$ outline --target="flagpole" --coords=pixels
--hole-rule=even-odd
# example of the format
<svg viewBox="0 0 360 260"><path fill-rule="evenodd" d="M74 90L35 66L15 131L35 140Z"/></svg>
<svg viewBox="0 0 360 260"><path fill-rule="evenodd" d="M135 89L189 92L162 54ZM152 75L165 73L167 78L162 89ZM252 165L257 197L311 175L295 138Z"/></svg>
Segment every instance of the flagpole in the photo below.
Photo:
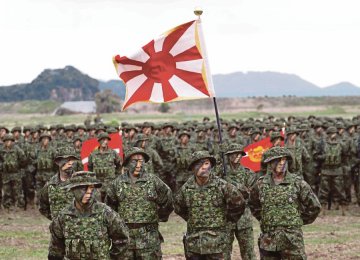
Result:
<svg viewBox="0 0 360 260"><path fill-rule="evenodd" d="M223 172L224 178L227 174L226 167L226 163L224 153L222 150L223 139L222 138L222 132L219 114L215 95L213 95L213 102L215 111L217 126L218 128L219 138L221 149L221 155L223 163ZM207 73L211 74L209 76L211 77L207 77L209 85L213 85L212 78L208 61L207 52L206 50L204 41L203 41L201 46L203 55L205 56L205 62L207 69ZM198 22L201 23L201 19L200 16L202 15L203 11L200 7L196 7L194 11L194 15L198 16ZM203 40L202 30L200 31L201 37ZM214 94L214 90L213 93L211 94Z"/></svg>

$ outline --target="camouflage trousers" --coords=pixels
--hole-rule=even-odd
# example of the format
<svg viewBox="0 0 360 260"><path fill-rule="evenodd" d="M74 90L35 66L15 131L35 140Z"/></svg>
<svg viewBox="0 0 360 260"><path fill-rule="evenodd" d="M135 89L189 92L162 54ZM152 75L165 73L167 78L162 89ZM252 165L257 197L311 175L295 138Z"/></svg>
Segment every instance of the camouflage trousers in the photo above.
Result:
<svg viewBox="0 0 360 260"><path fill-rule="evenodd" d="M328 199L331 194L332 197L332 201L341 205L347 205L346 200L344 186L344 179L343 175L321 175L321 178L319 194L319 200L321 204L326 204L328 203Z"/></svg>
<svg viewBox="0 0 360 260"><path fill-rule="evenodd" d="M305 252L303 236L302 230L300 228L286 229L276 229L276 228L272 231L267 232L261 234L258 241L260 256L260 260L302 260L307 259Z"/></svg>
<svg viewBox="0 0 360 260"><path fill-rule="evenodd" d="M316 185L317 179L316 181L317 176L316 175L317 173L313 163L312 164L311 162L305 165L304 166L303 177L305 181L309 184L313 191L316 192L317 188Z"/></svg>
<svg viewBox="0 0 360 260"><path fill-rule="evenodd" d="M35 168L33 167L28 167L23 170L22 171L22 182L24 193L24 195L26 203L30 202L31 204L34 200L35 196Z"/></svg>
<svg viewBox="0 0 360 260"><path fill-rule="evenodd" d="M233 229L230 231L229 244L227 248L227 252L225 254L225 258L223 259L229 260L231 259L232 247L234 239L234 237L236 237L240 249L241 257L242 260L255 260L256 258L254 247L254 238L253 227L243 229L239 230L237 229Z"/></svg>
<svg viewBox="0 0 360 260"><path fill-rule="evenodd" d="M11 176L14 178L8 179L4 178L3 183L3 193L4 191L3 200L3 204L4 208L8 209L12 206L16 206L23 209L25 206L24 194L23 193L21 176L20 174L16 174L16 176Z"/></svg>
<svg viewBox="0 0 360 260"><path fill-rule="evenodd" d="M352 177L351 168L348 166L343 166L343 170L344 174L343 176L344 180L344 190L347 203L351 203L351 190L353 181Z"/></svg>
<svg viewBox="0 0 360 260"><path fill-rule="evenodd" d="M149 224L142 226L140 223L139 225L143 227L133 228L138 224L128 224L129 230L129 235L130 241L126 251L120 254L117 259L132 260L139 260L137 259L146 260L155 260L162 259L161 244L163 242L163 238L158 230L158 224Z"/></svg>

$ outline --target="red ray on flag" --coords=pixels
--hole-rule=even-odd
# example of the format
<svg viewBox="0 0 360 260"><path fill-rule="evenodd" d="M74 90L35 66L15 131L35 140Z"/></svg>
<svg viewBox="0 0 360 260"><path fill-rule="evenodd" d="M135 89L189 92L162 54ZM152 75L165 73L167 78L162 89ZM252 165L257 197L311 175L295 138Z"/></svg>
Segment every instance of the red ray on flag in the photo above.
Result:
<svg viewBox="0 0 360 260"><path fill-rule="evenodd" d="M84 166L84 170L87 171L88 169L88 159L90 155L93 151L99 147L99 142L98 144L97 138L92 138L83 142L81 153L81 157L82 163ZM122 137L120 133L113 133L108 135L111 139L111 140L108 144L109 148L114 150L119 154L121 158L123 158Z"/></svg>
<svg viewBox="0 0 360 260"><path fill-rule="evenodd" d="M129 58L125 56L116 55L113 59L114 65L121 80L123 80L126 86L126 94L123 106L123 110L135 103L142 102L150 102L159 103L191 99L207 98L215 95L206 60L206 56L202 52L205 48L202 37L200 21L196 20L181 25L174 28L157 39L150 42L141 48L139 52Z"/></svg>

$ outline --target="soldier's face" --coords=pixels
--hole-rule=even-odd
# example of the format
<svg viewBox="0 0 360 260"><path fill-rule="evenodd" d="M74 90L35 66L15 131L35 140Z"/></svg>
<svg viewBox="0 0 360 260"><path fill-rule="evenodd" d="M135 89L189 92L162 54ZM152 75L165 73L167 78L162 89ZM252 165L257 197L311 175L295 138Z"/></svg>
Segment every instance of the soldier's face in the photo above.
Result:
<svg viewBox="0 0 360 260"><path fill-rule="evenodd" d="M237 129L235 128L231 128L230 131L229 131L231 136L235 136L237 131Z"/></svg>
<svg viewBox="0 0 360 260"><path fill-rule="evenodd" d="M51 135L54 135L52 136L56 135L56 130L54 129L52 130L51 131Z"/></svg>
<svg viewBox="0 0 360 260"><path fill-rule="evenodd" d="M151 134L151 127L144 127L143 130L143 134L147 135Z"/></svg>
<svg viewBox="0 0 360 260"><path fill-rule="evenodd" d="M142 169L144 161L144 159L143 155L139 154L135 154L131 156L130 159L128 166L130 173L131 173L135 176L138 176L140 173Z"/></svg>
<svg viewBox="0 0 360 260"><path fill-rule="evenodd" d="M187 144L189 142L189 138L188 135L184 134L180 137L180 139L182 144Z"/></svg>
<svg viewBox="0 0 360 260"><path fill-rule="evenodd" d="M204 160L199 160L194 166L195 175L200 178L209 177L210 173L211 165L211 163L209 159L202 159Z"/></svg>
<svg viewBox="0 0 360 260"><path fill-rule="evenodd" d="M76 140L74 144L75 148L80 148L81 146L81 141L80 140Z"/></svg>
<svg viewBox="0 0 360 260"><path fill-rule="evenodd" d="M134 129L130 129L129 134L132 138L133 135L134 137L135 131Z"/></svg>
<svg viewBox="0 0 360 260"><path fill-rule="evenodd" d="M290 133L289 138L291 141L295 141L297 134L295 133L292 134L291 135Z"/></svg>
<svg viewBox="0 0 360 260"><path fill-rule="evenodd" d="M329 134L330 138L331 139L336 139L337 133L333 133Z"/></svg>
<svg viewBox="0 0 360 260"><path fill-rule="evenodd" d="M276 139L273 141L273 146L280 146L282 141L282 140L280 137Z"/></svg>
<svg viewBox="0 0 360 260"><path fill-rule="evenodd" d="M164 133L166 134L170 134L172 131L172 127L168 126L164 128Z"/></svg>
<svg viewBox="0 0 360 260"><path fill-rule="evenodd" d="M353 126L347 131L351 134L353 134L355 131L355 127Z"/></svg>
<svg viewBox="0 0 360 260"><path fill-rule="evenodd" d="M43 137L42 140L42 144L45 146L47 146L49 142L49 138L45 137Z"/></svg>
<svg viewBox="0 0 360 260"><path fill-rule="evenodd" d="M6 145L4 146L8 148L12 146L13 142L12 140L8 140L6 141L5 141L4 145Z"/></svg>
<svg viewBox="0 0 360 260"><path fill-rule="evenodd" d="M19 135L21 133L18 131L14 131L13 134L16 139Z"/></svg>
<svg viewBox="0 0 360 260"><path fill-rule="evenodd" d="M315 129L316 133L320 134L321 132L322 134L323 128L322 127L318 127Z"/></svg>
<svg viewBox="0 0 360 260"><path fill-rule="evenodd" d="M240 153L232 153L234 154L230 154L230 161L234 164L239 164L241 160L242 156L242 154Z"/></svg>
<svg viewBox="0 0 360 260"><path fill-rule="evenodd" d="M143 140L145 141L142 141L141 145L141 149L142 147L143 149L147 147L148 140L147 142L147 140Z"/></svg>
<svg viewBox="0 0 360 260"><path fill-rule="evenodd" d="M281 159L273 160L272 164L272 168L274 169L276 173L280 174L285 172L286 171L287 159L286 157L282 157Z"/></svg>
<svg viewBox="0 0 360 260"><path fill-rule="evenodd" d="M106 148L108 146L109 140L106 138L104 138L99 141L100 142L100 146L103 148Z"/></svg>
<svg viewBox="0 0 360 260"><path fill-rule="evenodd" d="M89 203L93 197L93 196L95 189L94 185L91 185L87 186L81 186L74 189L73 188L73 193L76 201L82 205L86 205L89 204Z"/></svg>
<svg viewBox="0 0 360 260"><path fill-rule="evenodd" d="M1 129L0 130L0 137L2 137L6 134L6 130L3 128Z"/></svg>
<svg viewBox="0 0 360 260"><path fill-rule="evenodd" d="M85 129L78 129L78 131L79 135L83 135L85 131L83 130Z"/></svg>
<svg viewBox="0 0 360 260"><path fill-rule="evenodd" d="M258 141L260 137L260 134L255 134L253 137L254 142L255 141Z"/></svg>

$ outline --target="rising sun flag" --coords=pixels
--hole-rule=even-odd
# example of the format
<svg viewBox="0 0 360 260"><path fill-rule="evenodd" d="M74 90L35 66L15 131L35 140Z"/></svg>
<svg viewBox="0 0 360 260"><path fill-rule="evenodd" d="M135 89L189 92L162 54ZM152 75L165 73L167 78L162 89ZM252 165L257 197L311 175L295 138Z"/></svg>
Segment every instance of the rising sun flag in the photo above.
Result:
<svg viewBox="0 0 360 260"><path fill-rule="evenodd" d="M207 59L205 46L202 34L201 24L201 20L195 20L176 27L142 47L138 52L129 57L116 55L113 60L117 73L120 78L126 85L126 94L123 106L123 110L127 109L130 105L140 102L149 102L160 103L184 100L214 97L215 94Z"/></svg>

